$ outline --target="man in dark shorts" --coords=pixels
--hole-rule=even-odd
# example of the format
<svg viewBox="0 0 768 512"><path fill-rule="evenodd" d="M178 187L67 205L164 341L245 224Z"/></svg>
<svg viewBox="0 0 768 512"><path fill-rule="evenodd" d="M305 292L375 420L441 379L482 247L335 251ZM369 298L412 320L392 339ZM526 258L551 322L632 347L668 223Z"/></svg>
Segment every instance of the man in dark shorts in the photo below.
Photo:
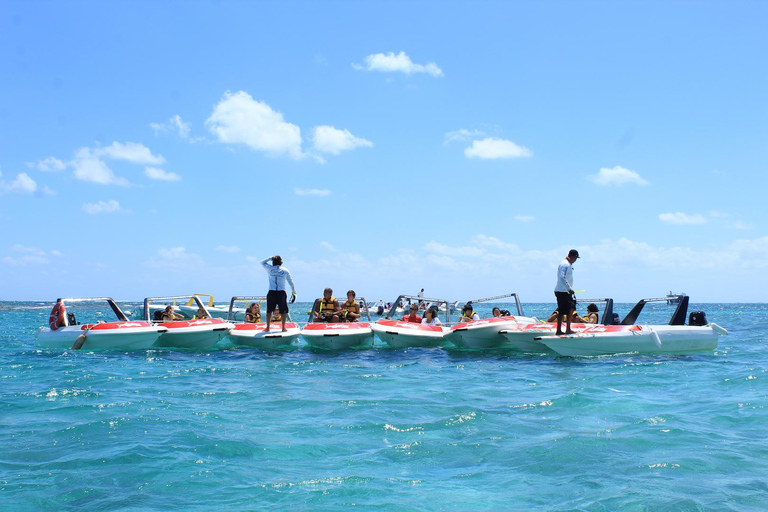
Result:
<svg viewBox="0 0 768 512"><path fill-rule="evenodd" d="M577 250L573 249L569 251L567 257L560 263L557 273L557 283L554 292L557 300L558 310L556 333L558 336L563 335L562 326L562 321L564 314L566 318L566 329L565 334L573 334L571 327L571 321L573 313L576 308L573 286L573 271L572 264L579 258L579 254Z"/></svg>
<svg viewBox="0 0 768 512"><path fill-rule="evenodd" d="M292 304L296 298L295 286L289 270L282 266L282 259L278 254L262 261L261 264L268 273L269 285L269 290L267 294L267 300L266 323L265 331L269 331L272 313L276 307L279 311L281 316L282 332L286 331L285 325L287 315L289 310L285 286L286 278L291 287L292 291L290 303ZM271 260L271 264L266 263Z"/></svg>

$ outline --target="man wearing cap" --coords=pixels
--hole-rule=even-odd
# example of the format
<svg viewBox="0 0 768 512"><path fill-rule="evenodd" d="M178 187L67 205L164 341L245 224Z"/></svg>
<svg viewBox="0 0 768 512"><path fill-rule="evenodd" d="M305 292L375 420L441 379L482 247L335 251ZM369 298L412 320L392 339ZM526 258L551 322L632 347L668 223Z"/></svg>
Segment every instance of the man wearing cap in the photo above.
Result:
<svg viewBox="0 0 768 512"><path fill-rule="evenodd" d="M267 294L267 300L266 323L265 331L269 331L272 313L276 307L281 315L282 332L286 332L285 326L287 314L289 310L287 300L286 288L285 284L286 278L290 285L292 292L290 301L291 305L295 302L296 296L294 283L289 270L282 266L283 260L278 254L269 258L264 259L261 264L268 274L269 284L269 290ZM271 260L271 264L267 263Z"/></svg>
<svg viewBox="0 0 768 512"><path fill-rule="evenodd" d="M556 335L563 335L562 326L562 320L564 315L566 318L566 329L565 334L573 334L571 327L571 320L576 304L573 296L574 292L573 287L573 271L572 264L579 258L579 254L577 250L571 249L565 259L560 263L557 273L557 283L554 291L557 301L558 311Z"/></svg>

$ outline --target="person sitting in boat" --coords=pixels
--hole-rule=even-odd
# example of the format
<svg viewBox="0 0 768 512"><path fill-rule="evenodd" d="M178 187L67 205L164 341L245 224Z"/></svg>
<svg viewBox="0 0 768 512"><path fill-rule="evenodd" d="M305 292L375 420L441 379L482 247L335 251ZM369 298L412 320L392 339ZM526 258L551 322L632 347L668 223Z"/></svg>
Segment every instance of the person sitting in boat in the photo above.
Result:
<svg viewBox="0 0 768 512"><path fill-rule="evenodd" d="M492 310L492 316L495 317L499 317L503 316L500 308L498 307L494 307Z"/></svg>
<svg viewBox="0 0 768 512"><path fill-rule="evenodd" d="M194 319L205 319L210 317L208 315L202 307L199 307L196 313L193 318Z"/></svg>
<svg viewBox="0 0 768 512"><path fill-rule="evenodd" d="M180 320L184 318L183 315L178 314L174 312L174 309L172 305L168 305L163 312L162 317L162 321L169 321Z"/></svg>
<svg viewBox="0 0 768 512"><path fill-rule="evenodd" d="M556 322L559 314L559 312L557 309L552 312L552 314L547 318L546 322Z"/></svg>
<svg viewBox="0 0 768 512"><path fill-rule="evenodd" d="M332 296L333 292L331 288L324 288L323 297L315 301L315 310L313 310L313 322L318 323L336 323L340 322L339 315L341 309L339 303L335 297Z"/></svg>
<svg viewBox="0 0 768 512"><path fill-rule="evenodd" d="M423 319L418 314L419 308L418 304L414 303L410 305L410 314L403 316L402 321L413 323L422 323Z"/></svg>
<svg viewBox="0 0 768 512"><path fill-rule="evenodd" d="M577 310L572 311L571 323L587 323L584 318L578 315ZM552 314L546 321L549 322L556 322L559 315L559 310L555 309Z"/></svg>
<svg viewBox="0 0 768 512"><path fill-rule="evenodd" d="M468 303L463 306L462 310L462 314L459 319L459 323L464 323L469 322L480 319L479 315L473 311L473 308L471 304Z"/></svg>
<svg viewBox="0 0 768 512"><path fill-rule="evenodd" d="M348 322L358 322L361 315L360 307L356 300L356 294L354 290L349 290L347 293L347 300L341 304L341 317Z"/></svg>
<svg viewBox="0 0 768 512"><path fill-rule="evenodd" d="M583 318L584 323L597 324L599 321L598 308L595 303L590 303L587 307L587 315Z"/></svg>
<svg viewBox="0 0 768 512"><path fill-rule="evenodd" d="M423 323L430 325L442 325L442 323L438 316L438 312L436 308L431 307L426 310L424 319Z"/></svg>
<svg viewBox="0 0 768 512"><path fill-rule="evenodd" d="M271 318L271 322L280 322L282 321L282 317L280 313L278 308L276 308L273 312Z"/></svg>
<svg viewBox="0 0 768 512"><path fill-rule="evenodd" d="M246 311L245 316L245 323L261 323L261 318L260 307L257 302L252 302Z"/></svg>

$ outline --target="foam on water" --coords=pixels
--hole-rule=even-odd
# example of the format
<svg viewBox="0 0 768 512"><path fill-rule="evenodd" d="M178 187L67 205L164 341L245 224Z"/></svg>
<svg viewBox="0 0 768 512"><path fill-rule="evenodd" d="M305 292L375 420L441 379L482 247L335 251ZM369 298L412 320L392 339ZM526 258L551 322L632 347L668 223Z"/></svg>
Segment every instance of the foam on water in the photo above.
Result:
<svg viewBox="0 0 768 512"><path fill-rule="evenodd" d="M642 356L630 354L609 357L565 358L498 351L485 353L423 349L396 350L385 348L329 353L303 349L273 354L238 348L199 352L156 350L121 353L39 350L34 335L50 311L36 303L0 303L0 506L5 510L218 508L249 509L333 510L354 505L366 509L403 510L595 509L600 510L764 510L768 505L768 445L764 442L768 400L767 311L766 305L691 305L707 312L708 318L730 330L713 353L684 356ZM527 305L526 313L544 317L553 305ZM649 312L664 322L671 309L658 305Z"/></svg>

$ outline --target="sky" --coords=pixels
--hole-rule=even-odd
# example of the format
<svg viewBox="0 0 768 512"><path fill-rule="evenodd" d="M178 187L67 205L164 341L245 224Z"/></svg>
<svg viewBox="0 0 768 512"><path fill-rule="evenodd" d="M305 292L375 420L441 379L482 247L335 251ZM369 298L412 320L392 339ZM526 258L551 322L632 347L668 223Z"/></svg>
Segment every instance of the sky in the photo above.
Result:
<svg viewBox="0 0 768 512"><path fill-rule="evenodd" d="M574 266L574 287L586 296L630 302L671 292L688 292L692 302L765 302L768 285L768 65L768 3L757 1L523 1L304 1L0 1L0 216L5 234L0 245L0 300L52 300L58 297L109 296L137 301L150 296L212 293L219 300L266 293L267 279L259 261L279 253L294 277L299 301L311 301L330 285L341 297L348 288L370 301L425 291L425 296L460 301L515 292L526 302L552 302L557 266L572 247L582 255Z"/></svg>

